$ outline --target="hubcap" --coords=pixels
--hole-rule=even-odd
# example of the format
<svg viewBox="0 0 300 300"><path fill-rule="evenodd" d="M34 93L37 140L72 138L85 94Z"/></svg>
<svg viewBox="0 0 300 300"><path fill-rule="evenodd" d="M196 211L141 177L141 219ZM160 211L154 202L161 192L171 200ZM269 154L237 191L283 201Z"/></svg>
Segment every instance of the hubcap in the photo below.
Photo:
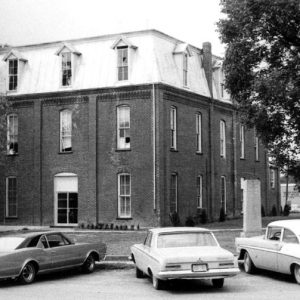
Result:
<svg viewBox="0 0 300 300"><path fill-rule="evenodd" d="M34 275L34 271L31 265L26 265L23 270L22 274L24 279L28 282L31 281Z"/></svg>
<svg viewBox="0 0 300 300"><path fill-rule="evenodd" d="M249 271L249 265L250 263L248 254L245 254L244 265L245 270L246 272Z"/></svg>

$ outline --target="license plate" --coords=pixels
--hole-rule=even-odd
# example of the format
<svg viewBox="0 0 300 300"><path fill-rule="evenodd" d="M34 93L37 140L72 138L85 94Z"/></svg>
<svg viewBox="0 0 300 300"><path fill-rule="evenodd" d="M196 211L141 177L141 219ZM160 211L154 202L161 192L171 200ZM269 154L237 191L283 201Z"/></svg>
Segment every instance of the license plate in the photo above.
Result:
<svg viewBox="0 0 300 300"><path fill-rule="evenodd" d="M195 272L203 272L207 271L207 265L205 264L193 264L192 267L192 271Z"/></svg>

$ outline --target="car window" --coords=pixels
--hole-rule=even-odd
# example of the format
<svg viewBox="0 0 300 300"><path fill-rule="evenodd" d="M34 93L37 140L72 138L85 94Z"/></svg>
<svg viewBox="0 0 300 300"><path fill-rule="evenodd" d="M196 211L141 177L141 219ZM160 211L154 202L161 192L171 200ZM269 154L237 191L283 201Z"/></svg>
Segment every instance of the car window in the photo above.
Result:
<svg viewBox="0 0 300 300"><path fill-rule="evenodd" d="M48 243L50 247L50 248L63 246L68 245L71 243L62 236L63 235L57 234L50 234L48 235L47 236Z"/></svg>
<svg viewBox="0 0 300 300"><path fill-rule="evenodd" d="M268 227L267 238L269 240L276 240L274 241L280 240L281 232L282 229L279 227Z"/></svg>
<svg viewBox="0 0 300 300"><path fill-rule="evenodd" d="M297 244L299 243L297 238L295 234L291 231L287 229L284 229L283 238L283 242L288 243L293 243Z"/></svg>
<svg viewBox="0 0 300 300"><path fill-rule="evenodd" d="M41 236L38 242L37 247L40 248L48 248L48 243L44 235L42 236Z"/></svg>
<svg viewBox="0 0 300 300"><path fill-rule="evenodd" d="M27 245L27 247L37 247L38 241L39 243L40 235L33 237L29 242Z"/></svg>
<svg viewBox="0 0 300 300"><path fill-rule="evenodd" d="M150 247L151 246L152 238L152 232L149 232L145 240L144 245Z"/></svg>

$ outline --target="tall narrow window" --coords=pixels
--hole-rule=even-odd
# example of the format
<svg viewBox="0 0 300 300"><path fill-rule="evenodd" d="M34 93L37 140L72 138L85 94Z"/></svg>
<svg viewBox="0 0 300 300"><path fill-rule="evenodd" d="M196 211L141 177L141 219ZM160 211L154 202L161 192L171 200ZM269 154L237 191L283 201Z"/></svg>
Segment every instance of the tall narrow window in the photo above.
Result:
<svg viewBox="0 0 300 300"><path fill-rule="evenodd" d="M255 129L254 131L254 144L255 160L258 161L259 159L259 140Z"/></svg>
<svg viewBox="0 0 300 300"><path fill-rule="evenodd" d="M221 120L220 123L220 156L225 158L226 156L226 126L225 121Z"/></svg>
<svg viewBox="0 0 300 300"><path fill-rule="evenodd" d="M270 186L273 190L275 187L275 171L274 169L270 169Z"/></svg>
<svg viewBox="0 0 300 300"><path fill-rule="evenodd" d="M171 143L171 149L176 150L177 146L177 112L176 107L171 107L170 114L170 125Z"/></svg>
<svg viewBox="0 0 300 300"><path fill-rule="evenodd" d="M7 116L7 153L11 155L19 153L18 152L18 117L16 114L12 114Z"/></svg>
<svg viewBox="0 0 300 300"><path fill-rule="evenodd" d="M127 46L117 47L118 59L118 79L119 81L128 80L128 48Z"/></svg>
<svg viewBox="0 0 300 300"><path fill-rule="evenodd" d="M183 55L183 85L186 86L188 85L188 78L187 80L188 74L188 55L189 54L185 53Z"/></svg>
<svg viewBox="0 0 300 300"><path fill-rule="evenodd" d="M71 152L72 150L72 112L69 110L64 110L60 112L60 152Z"/></svg>
<svg viewBox="0 0 300 300"><path fill-rule="evenodd" d="M62 61L62 86L71 86L72 80L72 69L71 56L71 52L63 52L61 53Z"/></svg>
<svg viewBox="0 0 300 300"><path fill-rule="evenodd" d="M6 217L17 217L17 199L16 192L17 184L16 177L10 177L6 178Z"/></svg>
<svg viewBox="0 0 300 300"><path fill-rule="evenodd" d="M222 83L220 84L221 94L221 98L224 98L224 83Z"/></svg>
<svg viewBox="0 0 300 300"><path fill-rule="evenodd" d="M203 177L204 176L201 175L197 176L197 206L198 208L202 208L203 206Z"/></svg>
<svg viewBox="0 0 300 300"><path fill-rule="evenodd" d="M197 151L198 153L202 153L202 115L199 113L197 113L196 116L196 135Z"/></svg>
<svg viewBox="0 0 300 300"><path fill-rule="evenodd" d="M9 81L9 87L8 85L9 91L12 91L17 90L18 82L18 59L11 59L9 60L8 61L8 65L9 71L8 69Z"/></svg>
<svg viewBox="0 0 300 300"><path fill-rule="evenodd" d="M243 159L245 158L245 129L244 125L240 125L240 150L241 148L240 158Z"/></svg>
<svg viewBox="0 0 300 300"><path fill-rule="evenodd" d="M174 174L171 174L170 194L170 212L177 212L178 206L178 177L176 173L172 173Z"/></svg>
<svg viewBox="0 0 300 300"><path fill-rule="evenodd" d="M226 212L226 178L225 176L221 176L221 207L225 208L224 209L225 214Z"/></svg>
<svg viewBox="0 0 300 300"><path fill-rule="evenodd" d="M131 179L130 174L124 174L124 173L118 175L118 216L121 218L126 218L131 217Z"/></svg>
<svg viewBox="0 0 300 300"><path fill-rule="evenodd" d="M130 107L128 106L120 106L118 107L117 108L117 125L118 129L117 144L118 149L130 149Z"/></svg>

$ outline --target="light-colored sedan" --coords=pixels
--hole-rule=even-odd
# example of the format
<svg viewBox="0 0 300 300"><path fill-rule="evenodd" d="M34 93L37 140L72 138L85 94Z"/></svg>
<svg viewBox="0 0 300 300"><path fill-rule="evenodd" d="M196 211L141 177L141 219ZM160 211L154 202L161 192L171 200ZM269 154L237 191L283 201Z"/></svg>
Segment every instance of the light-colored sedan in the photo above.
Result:
<svg viewBox="0 0 300 300"><path fill-rule="evenodd" d="M36 275L69 268L82 267L83 271L87 273L93 272L95 267L95 262L104 258L106 254L106 245L103 243L75 243L65 235L59 232L50 232L33 232L24 234L20 233L9 236L0 237L0 279L17 278L24 284L31 284L35 279Z"/></svg>
<svg viewBox="0 0 300 300"><path fill-rule="evenodd" d="M250 273L254 272L255 268L259 268L286 274L290 274L294 276L297 283L300 284L300 246L299 242L300 234L300 220L284 220L280 221L271 222L267 227L265 235L248 238L237 238L236 241L237 250L239 254L239 260L243 260L245 272Z"/></svg>
<svg viewBox="0 0 300 300"><path fill-rule="evenodd" d="M163 285L164 281L174 279L211 279L214 286L218 288L223 287L224 282L224 278L233 276L239 273L237 262L232 253L220 247L213 233L206 229L200 228L178 227L169 227L165 228L160 228L150 229L143 244L136 244L131 247L131 257L136 267L136 277L141 278L146 275L151 277L155 289L161 289Z"/></svg>

